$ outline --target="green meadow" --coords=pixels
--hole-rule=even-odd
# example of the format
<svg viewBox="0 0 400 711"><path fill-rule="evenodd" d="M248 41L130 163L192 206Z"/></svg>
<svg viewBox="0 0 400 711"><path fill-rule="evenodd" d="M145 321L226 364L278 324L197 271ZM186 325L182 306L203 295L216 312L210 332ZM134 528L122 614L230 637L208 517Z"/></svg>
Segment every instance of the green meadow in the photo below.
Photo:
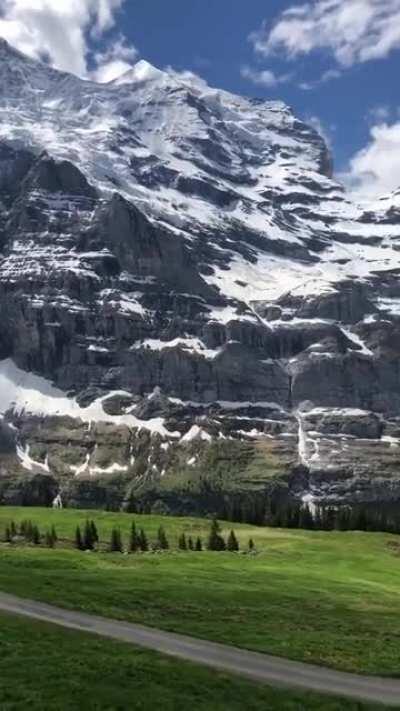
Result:
<svg viewBox="0 0 400 711"><path fill-rule="evenodd" d="M301 692L271 688L199 666L128 645L36 622L0 615L0 711L76 711L81 708L87 711L146 711L161 708L166 711L250 711L378 711L382 706L364 704Z"/></svg>
<svg viewBox="0 0 400 711"><path fill-rule="evenodd" d="M88 612L141 623L299 660L312 662L346 670L399 676L400 614L400 537L384 534L349 532L318 532L261 528L244 525L234 525L243 553L177 551L177 540L181 533L206 539L210 524L208 520L124 514L90 511L0 508L0 536L11 519L17 523L29 518L44 532L49 525L55 525L59 539L55 549L18 543L0 543L0 590ZM106 552L112 528L118 525L127 544L132 519L153 541L160 523L165 528L170 544L169 551L128 554ZM100 535L102 552L81 552L72 548L76 524L83 525L87 517L95 520ZM255 553L245 553L250 536L255 541ZM226 537L233 524L223 524L223 532Z"/></svg>

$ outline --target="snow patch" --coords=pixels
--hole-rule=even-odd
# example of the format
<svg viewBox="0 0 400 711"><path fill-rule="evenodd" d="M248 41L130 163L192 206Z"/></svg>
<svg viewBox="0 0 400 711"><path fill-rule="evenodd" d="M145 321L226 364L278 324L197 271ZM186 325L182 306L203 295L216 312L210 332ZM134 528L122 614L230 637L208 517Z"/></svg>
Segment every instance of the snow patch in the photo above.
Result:
<svg viewBox="0 0 400 711"><path fill-rule="evenodd" d="M132 415L113 416L106 413L103 408L103 402L114 395L126 394L126 391L119 391L111 392L99 398L86 408L82 408L75 399L67 397L65 393L55 387L46 379L18 368L10 358L0 362L0 391L1 395L0 408L0 415L10 409L17 414L25 412L33 415L44 416L67 416L87 422L107 422L117 425L125 425L131 428L146 429L153 433L157 433L165 437L180 438L180 433L167 430L164 425L164 419L159 417L144 421L140 420Z"/></svg>
<svg viewBox="0 0 400 711"><path fill-rule="evenodd" d="M193 440L198 439L206 441L211 441L212 439L211 435L205 431L197 425L193 425L191 428L181 439L182 442L189 442Z"/></svg>
<svg viewBox="0 0 400 711"><path fill-rule="evenodd" d="M16 451L18 459L20 460L22 467L28 471L37 473L40 472L47 474L50 472L47 455L44 463L34 460L30 455L30 445L26 445L25 449L18 445L17 446Z"/></svg>

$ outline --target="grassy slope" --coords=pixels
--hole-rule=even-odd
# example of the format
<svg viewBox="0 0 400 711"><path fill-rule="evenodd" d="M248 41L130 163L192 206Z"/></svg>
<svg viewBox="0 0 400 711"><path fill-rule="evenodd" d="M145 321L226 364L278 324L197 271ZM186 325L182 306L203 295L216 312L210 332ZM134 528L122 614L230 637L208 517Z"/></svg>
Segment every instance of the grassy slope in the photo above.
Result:
<svg viewBox="0 0 400 711"><path fill-rule="evenodd" d="M71 550L52 550L0 546L0 589L18 594L88 611L143 623L298 659L322 663L344 669L398 675L398 649L400 634L400 539L386 534L349 533L318 533L235 526L240 539L246 543L250 535L255 539L259 553L253 557L224 553L189 553L175 552L129 556L82 553ZM83 511L0 509L0 531L7 520L29 517L41 523L56 522L58 533L70 537L77 522L86 519ZM183 528L194 535L207 532L208 523L197 519L177 519L135 515L135 520L153 536L161 520L172 541ZM92 512L106 541L112 524L118 523L127 532L133 516Z"/></svg>
<svg viewBox="0 0 400 711"><path fill-rule="evenodd" d="M144 650L127 645L38 623L0 615L0 710L5 711L74 711L78 709L102 711L163 709L167 711L243 711L318 711L371 711L385 707L371 706L309 694L269 688Z"/></svg>

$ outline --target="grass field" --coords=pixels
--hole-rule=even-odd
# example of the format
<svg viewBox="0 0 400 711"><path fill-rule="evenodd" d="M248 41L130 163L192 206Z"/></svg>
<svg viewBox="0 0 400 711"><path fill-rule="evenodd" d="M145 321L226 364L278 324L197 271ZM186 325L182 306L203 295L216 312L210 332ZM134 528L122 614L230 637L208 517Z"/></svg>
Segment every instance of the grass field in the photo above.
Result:
<svg viewBox="0 0 400 711"><path fill-rule="evenodd" d="M259 528L237 525L235 529L243 545L251 535L256 542L257 554L168 552L128 555L101 553L83 553L70 549L50 549L0 545L0 589L72 608L142 623L287 657L354 671L399 675L400 613L400 538L384 534L360 533L322 533ZM153 538L160 523L164 525L172 544L182 530L194 535L205 535L210 523L196 519L179 519L98 512L87 512L97 522L100 534L107 542L112 526L118 524L127 534L133 517ZM86 512L69 510L19 509L0 508L0 532L11 519L18 521L28 517L44 527L55 522L59 535L72 538L76 523L85 521Z"/></svg>
<svg viewBox="0 0 400 711"><path fill-rule="evenodd" d="M274 689L151 652L120 643L0 614L0 711L76 711L81 708L87 711L148 711L161 708L165 711L254 711L374 711L385 707L336 700L312 694Z"/></svg>

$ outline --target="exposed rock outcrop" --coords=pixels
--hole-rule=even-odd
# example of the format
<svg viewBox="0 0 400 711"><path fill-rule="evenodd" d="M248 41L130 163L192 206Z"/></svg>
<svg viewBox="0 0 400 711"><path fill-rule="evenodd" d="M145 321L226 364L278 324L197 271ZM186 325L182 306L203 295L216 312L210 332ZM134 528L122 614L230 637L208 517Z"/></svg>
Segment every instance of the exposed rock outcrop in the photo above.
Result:
<svg viewBox="0 0 400 711"><path fill-rule="evenodd" d="M7 109L7 125L0 116L0 376L0 486L0 502L50 503L58 492L68 505L127 507L137 505L179 511L205 512L223 501L224 491L231 491L230 502L254 489L261 499L274 491L280 496L312 497L322 500L378 500L398 497L398 448L400 444L400 250L399 191L365 209L352 204L332 177L332 159L321 137L281 103L245 99L209 88L196 78L156 70L143 62L122 79L103 85L83 81L33 61L0 42L0 107ZM231 464L229 445L239 458ZM230 461L223 476L220 461Z"/></svg>

